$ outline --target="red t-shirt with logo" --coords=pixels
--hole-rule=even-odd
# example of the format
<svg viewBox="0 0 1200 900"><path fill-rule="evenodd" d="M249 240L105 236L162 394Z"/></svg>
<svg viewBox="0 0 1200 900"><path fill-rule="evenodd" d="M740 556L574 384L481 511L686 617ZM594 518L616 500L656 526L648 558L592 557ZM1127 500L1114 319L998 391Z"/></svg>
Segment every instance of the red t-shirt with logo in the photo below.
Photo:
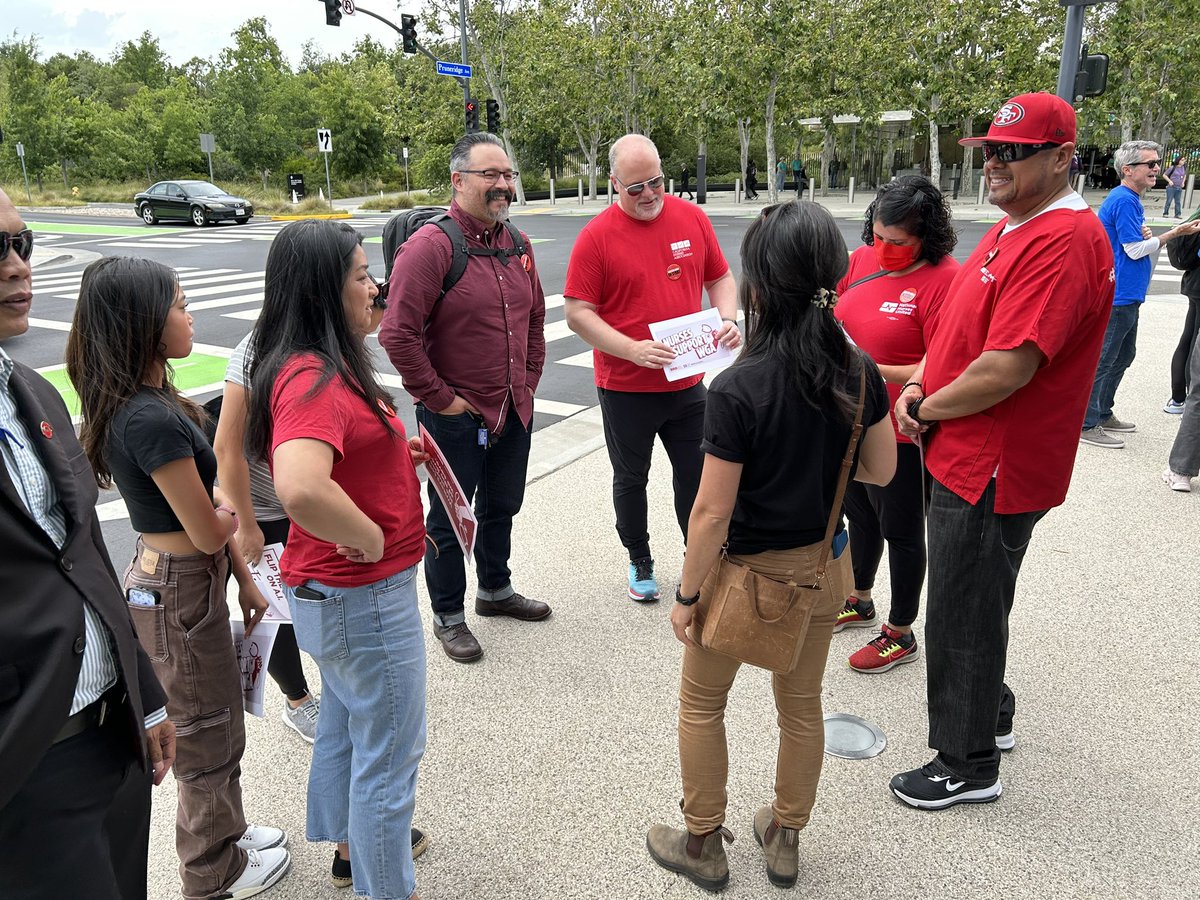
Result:
<svg viewBox="0 0 1200 900"><path fill-rule="evenodd" d="M864 244L851 254L848 272L837 286L839 298L833 312L854 342L878 364L894 366L908 366L918 364L923 357L939 311L952 281L961 266L952 257L946 256L936 265L926 265L902 276L884 275L847 290L855 281L880 271L873 248ZM900 434L892 411L898 400L902 385L888 382L889 409L898 442L910 443L909 439Z"/></svg>
<svg viewBox="0 0 1200 900"><path fill-rule="evenodd" d="M322 441L335 450L331 476L363 513L380 526L384 536L384 554L378 562L367 564L353 562L337 554L335 545L311 535L294 522L280 564L283 577L288 586L298 587L310 578L329 586L360 587L382 580L417 563L423 557L425 533L419 484L407 444L404 426L393 410L386 410L394 433L388 431L372 413L368 406L337 374L311 397L307 396L320 377L321 361L314 355L297 355L285 364L278 375L272 395L272 452L289 440L306 438Z"/></svg>
<svg viewBox="0 0 1200 900"><path fill-rule="evenodd" d="M568 266L564 296L591 303L608 326L637 341L652 339L648 324L700 311L704 284L722 277L729 269L708 217L695 205L666 194L661 214L652 221L635 220L617 205L610 206L585 226L574 245ZM701 374L670 383L662 370L645 368L598 350L594 350L595 382L599 388L637 392L666 392L688 389L701 381Z"/></svg>
<svg viewBox="0 0 1200 900"><path fill-rule="evenodd" d="M952 492L974 505L996 473L995 513L1019 513L1053 508L1065 499L1114 293L1112 250L1098 218L1075 193L1005 234L1006 218L988 232L954 279L928 347L922 387L929 396L954 380L986 350L1012 350L1031 340L1046 358L1030 382L996 405L973 415L938 422L929 433L925 458L928 471Z"/></svg>

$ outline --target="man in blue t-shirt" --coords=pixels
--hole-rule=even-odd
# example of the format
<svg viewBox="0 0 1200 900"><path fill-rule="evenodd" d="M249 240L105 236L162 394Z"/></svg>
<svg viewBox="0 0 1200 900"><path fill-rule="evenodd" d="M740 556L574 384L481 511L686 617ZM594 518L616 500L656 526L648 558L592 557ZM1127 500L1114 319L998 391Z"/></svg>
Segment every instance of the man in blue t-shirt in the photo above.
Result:
<svg viewBox="0 0 1200 900"><path fill-rule="evenodd" d="M1145 224L1141 195L1155 184L1161 163L1161 147L1149 141L1128 141L1114 153L1113 166L1121 178L1120 184L1111 191L1099 210L1099 216L1112 246L1115 264L1115 289L1113 305L1081 435L1081 442L1104 448L1121 449L1125 441L1113 433L1136 432L1136 425L1119 419L1112 413L1115 394L1125 372L1135 357L1137 328L1140 306L1145 300L1154 265L1153 258L1160 248L1174 238L1200 230L1200 222L1178 225L1156 238Z"/></svg>

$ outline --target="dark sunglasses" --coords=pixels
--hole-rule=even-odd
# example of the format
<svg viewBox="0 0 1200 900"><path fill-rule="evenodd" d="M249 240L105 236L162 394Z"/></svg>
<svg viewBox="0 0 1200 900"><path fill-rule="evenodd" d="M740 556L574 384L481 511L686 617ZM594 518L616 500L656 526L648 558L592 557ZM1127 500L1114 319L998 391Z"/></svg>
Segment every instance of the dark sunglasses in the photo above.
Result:
<svg viewBox="0 0 1200 900"><path fill-rule="evenodd" d="M1003 163L1009 163L1023 160L1033 156L1045 150L1061 146L1057 143L1048 142L1037 144L993 143L981 143L981 149L984 160L988 162L993 156Z"/></svg>
<svg viewBox="0 0 1200 900"><path fill-rule="evenodd" d="M1161 159L1154 159L1152 160L1140 161L1127 164L1130 167L1145 165L1150 168L1159 167L1162 161Z"/></svg>
<svg viewBox="0 0 1200 900"><path fill-rule="evenodd" d="M373 299L373 307L380 310L386 310L388 306L387 301L387 297L389 289L389 281L383 281L381 282L371 277L378 291L377 297Z"/></svg>
<svg viewBox="0 0 1200 900"><path fill-rule="evenodd" d="M10 249L15 249L18 257L24 261L28 261L31 257L34 243L34 235L31 230L26 229L14 234L0 231L0 262L7 258Z"/></svg>
<svg viewBox="0 0 1200 900"><path fill-rule="evenodd" d="M631 196L638 196L647 188L654 190L661 188L664 184L665 176L661 174L652 178L642 182L626 185L613 175L614 180Z"/></svg>

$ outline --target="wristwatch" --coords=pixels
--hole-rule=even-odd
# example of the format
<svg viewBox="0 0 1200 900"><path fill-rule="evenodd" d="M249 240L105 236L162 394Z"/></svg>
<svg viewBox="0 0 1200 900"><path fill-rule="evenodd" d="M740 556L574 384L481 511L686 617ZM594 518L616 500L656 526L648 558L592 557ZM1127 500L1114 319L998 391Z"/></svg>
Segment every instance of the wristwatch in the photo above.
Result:
<svg viewBox="0 0 1200 900"><path fill-rule="evenodd" d="M236 534L239 527L239 519L236 511L232 506L226 505L221 505L216 507L216 511L223 511L228 513L232 518L234 527L231 534Z"/></svg>
<svg viewBox="0 0 1200 900"><path fill-rule="evenodd" d="M675 598L676 602L684 606L690 606L696 604L700 598L700 594L699 590L694 596L687 598L683 597L678 586L677 586Z"/></svg>

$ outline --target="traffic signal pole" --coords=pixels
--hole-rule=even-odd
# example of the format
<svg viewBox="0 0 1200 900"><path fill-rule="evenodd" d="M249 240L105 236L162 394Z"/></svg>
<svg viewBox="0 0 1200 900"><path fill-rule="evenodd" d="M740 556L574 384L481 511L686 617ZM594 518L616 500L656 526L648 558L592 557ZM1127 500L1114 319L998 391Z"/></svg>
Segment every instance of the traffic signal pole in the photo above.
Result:
<svg viewBox="0 0 1200 900"><path fill-rule="evenodd" d="M468 65L468 42L466 28L466 0L459 0L461 57L464 65ZM403 37L406 36L404 30L386 18L356 4L355 11L364 14L381 22L391 28ZM456 76L463 90L464 100L464 109L466 103L470 101L470 82L468 77ZM418 52L436 63L439 59L426 48L414 40L413 44Z"/></svg>

